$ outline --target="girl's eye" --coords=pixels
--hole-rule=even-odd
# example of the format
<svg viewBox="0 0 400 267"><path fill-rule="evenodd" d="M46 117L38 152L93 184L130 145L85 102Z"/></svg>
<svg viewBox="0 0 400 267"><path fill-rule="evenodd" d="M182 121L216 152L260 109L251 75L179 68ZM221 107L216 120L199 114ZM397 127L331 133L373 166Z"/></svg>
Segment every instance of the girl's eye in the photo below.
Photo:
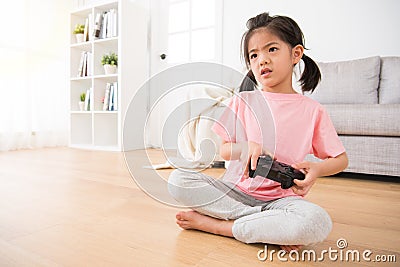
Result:
<svg viewBox="0 0 400 267"><path fill-rule="evenodd" d="M269 50L269 52L274 52L278 50L278 48L276 47L271 47Z"/></svg>
<svg viewBox="0 0 400 267"><path fill-rule="evenodd" d="M257 57L257 54L251 54L250 57L250 59L253 59Z"/></svg>

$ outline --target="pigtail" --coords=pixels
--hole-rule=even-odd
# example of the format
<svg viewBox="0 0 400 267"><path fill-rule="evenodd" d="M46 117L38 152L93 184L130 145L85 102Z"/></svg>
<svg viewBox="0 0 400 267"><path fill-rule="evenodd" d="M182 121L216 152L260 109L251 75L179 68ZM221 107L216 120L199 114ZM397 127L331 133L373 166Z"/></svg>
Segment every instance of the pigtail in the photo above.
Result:
<svg viewBox="0 0 400 267"><path fill-rule="evenodd" d="M302 59L304 63L304 68L303 72L299 81L301 82L301 86L303 93L309 90L311 94L317 86L321 79L321 73L317 64L309 57L304 54L303 55Z"/></svg>
<svg viewBox="0 0 400 267"><path fill-rule="evenodd" d="M254 75L252 71L253 70L249 70L247 74L243 80L239 88L239 92L246 91L251 91L255 90L255 87L257 83Z"/></svg>

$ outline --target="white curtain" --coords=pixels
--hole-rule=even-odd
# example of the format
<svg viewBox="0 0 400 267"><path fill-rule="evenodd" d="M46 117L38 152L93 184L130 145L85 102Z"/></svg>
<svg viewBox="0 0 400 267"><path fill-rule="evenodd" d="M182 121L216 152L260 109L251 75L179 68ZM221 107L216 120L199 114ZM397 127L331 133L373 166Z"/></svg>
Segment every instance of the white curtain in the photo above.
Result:
<svg viewBox="0 0 400 267"><path fill-rule="evenodd" d="M0 20L2 32L0 36L0 53L1 57L0 72L0 151L28 148L33 148L49 146L62 146L68 144L68 72L69 14L71 4L69 0L13 0L5 2Z"/></svg>

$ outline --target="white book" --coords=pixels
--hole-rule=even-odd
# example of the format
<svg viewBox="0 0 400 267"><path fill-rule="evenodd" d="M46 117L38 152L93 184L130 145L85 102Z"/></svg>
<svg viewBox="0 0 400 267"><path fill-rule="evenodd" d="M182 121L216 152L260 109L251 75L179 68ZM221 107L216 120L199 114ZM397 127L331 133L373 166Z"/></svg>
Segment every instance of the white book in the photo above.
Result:
<svg viewBox="0 0 400 267"><path fill-rule="evenodd" d="M115 9L111 9L108 13L108 17L107 38L113 37L114 35L114 21Z"/></svg>
<svg viewBox="0 0 400 267"><path fill-rule="evenodd" d="M114 90L113 97L113 110L116 111L118 110L118 82L114 82L113 85Z"/></svg>
<svg viewBox="0 0 400 267"><path fill-rule="evenodd" d="M92 35L93 35L94 39L99 38L101 37L100 32L101 34L102 24L102 20L103 16L102 13L98 13L97 12L96 17L94 24L94 27Z"/></svg>
<svg viewBox="0 0 400 267"><path fill-rule="evenodd" d="M156 164L148 166L143 166L143 168L148 169L158 170L165 169L172 169L175 167L173 166L167 161L167 162L159 164Z"/></svg>
<svg viewBox="0 0 400 267"><path fill-rule="evenodd" d="M105 17L104 13L101 13L102 20L101 21L101 25L100 29L101 27L99 34L99 38L103 38L103 33L105 29L104 25Z"/></svg>
<svg viewBox="0 0 400 267"><path fill-rule="evenodd" d="M108 83L107 82L104 96L103 111L107 111L108 109L109 100L110 92L110 83Z"/></svg>
<svg viewBox="0 0 400 267"><path fill-rule="evenodd" d="M83 59L82 74L83 77L87 76L87 52L84 52Z"/></svg>
<svg viewBox="0 0 400 267"><path fill-rule="evenodd" d="M110 18L110 14L108 11L105 16L106 16L107 20L105 24L105 30L106 28L105 34L105 38L109 38L110 36L110 24L111 20Z"/></svg>
<svg viewBox="0 0 400 267"><path fill-rule="evenodd" d="M108 23L107 36L108 38L113 37L113 10L111 9L108 14L109 14Z"/></svg>
<svg viewBox="0 0 400 267"><path fill-rule="evenodd" d="M109 21L108 16L109 13L108 12L104 12L103 17L103 22L102 27L101 38L107 38L108 25Z"/></svg>
<svg viewBox="0 0 400 267"><path fill-rule="evenodd" d="M89 40L88 34L89 26L89 19L87 18L85 19L84 32L84 36L83 41L85 42Z"/></svg>
<svg viewBox="0 0 400 267"><path fill-rule="evenodd" d="M110 84L110 90L109 103L108 110L111 111L113 110L113 102L114 92L114 88L113 84Z"/></svg>
<svg viewBox="0 0 400 267"><path fill-rule="evenodd" d="M93 54L90 52L88 52L86 53L87 57L87 76L92 76L93 74Z"/></svg>
<svg viewBox="0 0 400 267"><path fill-rule="evenodd" d="M94 110L94 94L92 86L89 90L89 96L90 94L89 101L89 110Z"/></svg>
<svg viewBox="0 0 400 267"><path fill-rule="evenodd" d="M82 77L83 71L84 54L86 52L82 51L81 54L81 56L78 68L78 75L76 76L81 77Z"/></svg>
<svg viewBox="0 0 400 267"><path fill-rule="evenodd" d="M113 35L111 36L116 37L118 36L118 15L117 10L114 9L113 20Z"/></svg>
<svg viewBox="0 0 400 267"><path fill-rule="evenodd" d="M89 41L93 40L94 38L93 33L94 25L93 16L91 12L88 16L89 25L88 29L88 33Z"/></svg>
<svg viewBox="0 0 400 267"><path fill-rule="evenodd" d="M86 111L90 110L89 104L90 94L90 89L87 89L86 93L85 98L84 110Z"/></svg>

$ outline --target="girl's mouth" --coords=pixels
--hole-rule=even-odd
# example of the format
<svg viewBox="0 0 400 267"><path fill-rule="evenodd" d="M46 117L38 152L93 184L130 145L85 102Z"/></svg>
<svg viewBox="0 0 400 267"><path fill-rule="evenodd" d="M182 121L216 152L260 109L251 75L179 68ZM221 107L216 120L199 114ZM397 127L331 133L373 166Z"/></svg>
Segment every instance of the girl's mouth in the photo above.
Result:
<svg viewBox="0 0 400 267"><path fill-rule="evenodd" d="M262 76L265 75L269 75L272 71L272 70L268 68L265 68L261 70L261 74Z"/></svg>

